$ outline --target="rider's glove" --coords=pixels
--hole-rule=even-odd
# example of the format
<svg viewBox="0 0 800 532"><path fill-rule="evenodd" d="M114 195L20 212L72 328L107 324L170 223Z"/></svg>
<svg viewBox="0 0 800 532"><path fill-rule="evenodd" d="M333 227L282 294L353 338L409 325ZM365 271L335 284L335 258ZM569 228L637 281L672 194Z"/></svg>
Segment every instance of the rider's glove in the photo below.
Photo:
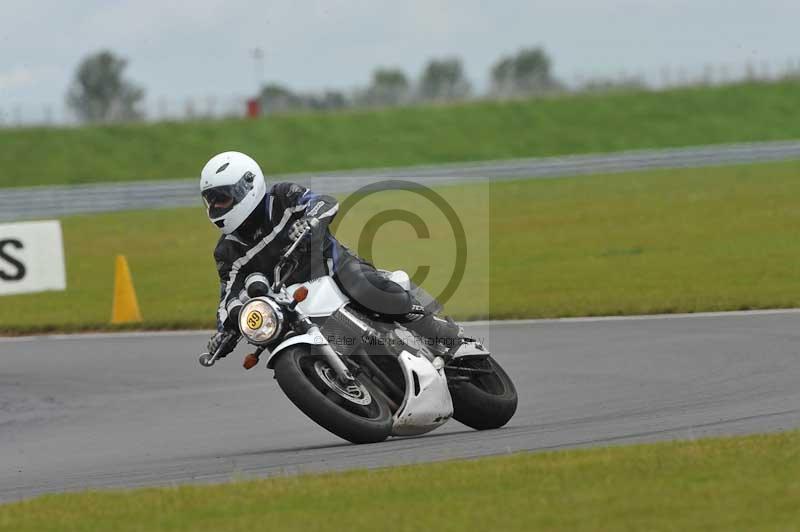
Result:
<svg viewBox="0 0 800 532"><path fill-rule="evenodd" d="M212 336L207 345L208 352L213 355L222 345L222 350L219 355L219 358L223 358L234 350L238 336L235 332L229 331L218 331Z"/></svg>
<svg viewBox="0 0 800 532"><path fill-rule="evenodd" d="M302 218L294 222L290 227L288 233L289 238L294 242L302 235L304 231L305 231L311 227L311 218Z"/></svg>

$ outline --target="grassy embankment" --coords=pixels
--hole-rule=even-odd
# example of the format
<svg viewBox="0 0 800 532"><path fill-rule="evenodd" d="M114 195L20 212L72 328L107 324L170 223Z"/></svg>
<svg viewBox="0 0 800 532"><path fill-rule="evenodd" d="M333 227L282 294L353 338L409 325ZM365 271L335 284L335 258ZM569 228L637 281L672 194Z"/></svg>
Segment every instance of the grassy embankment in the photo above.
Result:
<svg viewBox="0 0 800 532"><path fill-rule="evenodd" d="M267 117L262 120L197 121L186 123L51 129L36 128L0 130L0 187L182 178L195 176L204 162L213 154L230 148L245 151L263 162L265 173L328 170L481 160L793 138L800 138L800 83L789 81L769 84L752 83L721 87L689 88L658 92L629 92L589 95L571 95L558 98L508 102L484 102L459 105Z"/></svg>
<svg viewBox="0 0 800 532"><path fill-rule="evenodd" d="M235 482L229 484L49 495L22 502L0 506L0 530L26 531L251 530L313 531L349 529L424 530L460 531L469 530L594 530L695 530L718 531L743 530L798 530L800 519L800 432L780 434L509 456L364 471Z"/></svg>
<svg viewBox="0 0 800 532"><path fill-rule="evenodd" d="M548 317L726 310L800 306L800 205L800 162L762 165L673 170L552 180L534 180L439 189L460 215L468 236L467 274L446 310L460 318ZM217 233L199 208L77 216L63 219L69 287L65 292L5 297L0 310L1 332L90 329L105 328L110 315L114 255L120 253L128 255L145 320L144 327L212 327L218 285L211 253ZM356 238L367 217L385 208L404 208L420 214L431 228L431 240L420 240L405 223L391 222L378 231L373 257L379 265L413 271L421 264L434 266L425 286L435 293L443 288L453 268L455 248L448 224L424 201L405 192L374 196L345 217L338 231L343 241L358 249Z"/></svg>

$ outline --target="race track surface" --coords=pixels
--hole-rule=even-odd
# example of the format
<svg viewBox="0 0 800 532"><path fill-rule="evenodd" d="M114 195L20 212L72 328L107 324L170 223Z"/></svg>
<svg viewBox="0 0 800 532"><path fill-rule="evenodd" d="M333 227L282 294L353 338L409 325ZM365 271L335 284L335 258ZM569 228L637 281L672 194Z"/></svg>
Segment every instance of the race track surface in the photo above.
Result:
<svg viewBox="0 0 800 532"><path fill-rule="evenodd" d="M412 463L522 451L771 431L800 427L800 313L790 311L685 317L480 324L468 326L473 334L483 337L518 385L520 401L518 412L506 428L478 433L454 422L427 436L392 440L379 444L358 447L342 441L309 421L284 398L270 372L262 367L245 372L240 366L243 347L211 370L200 367L195 360L207 337L200 333L50 337L0 340L0 500L7 501L53 491L215 481L246 477Z"/></svg>

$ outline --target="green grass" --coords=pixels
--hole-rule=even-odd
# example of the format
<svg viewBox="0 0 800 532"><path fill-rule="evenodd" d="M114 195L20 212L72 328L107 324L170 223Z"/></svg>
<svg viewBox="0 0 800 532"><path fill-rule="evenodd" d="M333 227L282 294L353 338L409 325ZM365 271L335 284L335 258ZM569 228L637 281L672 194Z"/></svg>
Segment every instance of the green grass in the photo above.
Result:
<svg viewBox="0 0 800 532"><path fill-rule="evenodd" d="M27 531L249 530L314 531L350 529L361 530L521 531L542 530L694 530L717 531L744 530L800 530L800 432L780 434L532 454L521 454L470 461L456 461L377 470L235 482L229 484L49 495L0 507L0 530Z"/></svg>
<svg viewBox="0 0 800 532"><path fill-rule="evenodd" d="M268 173L344 169L522 157L731 142L799 138L800 134L800 82L788 81L768 84L752 83L713 88L689 88L658 92L636 92L565 96L559 98L509 102L484 102L459 105L280 116L256 120L201 121L150 125L106 126L60 129L13 129L0 131L0 187L95 182L186 178L195 176L211 154L232 148L255 155Z"/></svg>
<svg viewBox="0 0 800 532"><path fill-rule="evenodd" d="M787 163L660 171L551 180L533 180L438 189L457 211L466 229L468 256L465 278L445 310L459 318L509 318L711 311L800 306L800 161ZM63 220L67 263L68 291L5 297L0 310L0 332L94 329L108 327L111 308L114 256L119 253L128 256L147 328L212 327L219 288L211 254L217 234L200 208L132 212L69 217ZM424 286L437 295L444 288L454 267L455 245L446 219L427 203L406 191L370 197L343 218L337 232L345 243L358 250L357 235L370 216L388 208L403 208L419 214L429 225L431 239L420 239L406 223L390 222L377 232L373 257L378 266L415 271L420 264L433 266Z"/></svg>

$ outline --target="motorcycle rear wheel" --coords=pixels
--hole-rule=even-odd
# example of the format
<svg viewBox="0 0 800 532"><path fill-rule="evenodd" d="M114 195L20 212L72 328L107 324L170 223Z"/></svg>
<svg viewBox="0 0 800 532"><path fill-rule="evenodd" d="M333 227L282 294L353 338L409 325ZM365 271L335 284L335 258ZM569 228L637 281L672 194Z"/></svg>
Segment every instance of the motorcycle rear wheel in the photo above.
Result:
<svg viewBox="0 0 800 532"><path fill-rule="evenodd" d="M336 381L335 374L326 361L324 356L309 346L301 344L287 348L285 352L280 354L274 366L276 380L285 394L301 411L318 424L339 437L356 444L381 442L388 437L392 428L392 414L388 406L375 390L375 386L366 378L356 378L354 383L349 386L343 386Z"/></svg>
<svg viewBox="0 0 800 532"><path fill-rule="evenodd" d="M450 391L454 406L453 418L469 427L479 430L495 429L504 426L513 416L517 408L518 399L515 387L510 378L499 364L491 357L464 362L465 367L473 367L477 369L491 369L492 373L475 375L469 382L459 382L451 387Z"/></svg>

